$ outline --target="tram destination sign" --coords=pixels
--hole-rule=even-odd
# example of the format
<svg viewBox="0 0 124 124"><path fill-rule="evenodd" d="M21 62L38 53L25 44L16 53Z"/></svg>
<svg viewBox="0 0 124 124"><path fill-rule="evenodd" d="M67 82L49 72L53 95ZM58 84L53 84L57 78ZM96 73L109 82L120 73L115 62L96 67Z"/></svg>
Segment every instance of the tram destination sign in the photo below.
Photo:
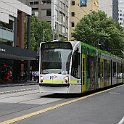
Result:
<svg viewBox="0 0 124 124"><path fill-rule="evenodd" d="M43 43L41 46L42 51L44 49L72 49L72 45L68 42L49 42L47 43Z"/></svg>

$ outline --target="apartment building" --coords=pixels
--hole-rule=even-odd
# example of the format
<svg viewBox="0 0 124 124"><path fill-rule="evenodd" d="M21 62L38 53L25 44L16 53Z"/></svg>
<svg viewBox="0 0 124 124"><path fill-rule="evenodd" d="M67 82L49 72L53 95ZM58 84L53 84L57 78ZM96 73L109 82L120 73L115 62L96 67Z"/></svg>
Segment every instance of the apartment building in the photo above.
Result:
<svg viewBox="0 0 124 124"><path fill-rule="evenodd" d="M112 13L112 0L106 0L102 1L104 0L99 0L99 9L103 11L107 14L108 17L112 17L113 16Z"/></svg>
<svg viewBox="0 0 124 124"><path fill-rule="evenodd" d="M76 25L84 15L86 15L93 11L98 11L99 6L98 4L98 0L70 0L70 11L69 16L70 14L69 23L69 37L68 35L69 40L73 40L72 33L75 28Z"/></svg>
<svg viewBox="0 0 124 124"><path fill-rule="evenodd" d="M10 68L11 74L12 78L10 79L15 80L22 74L20 73L24 72L24 63L22 63L22 61L27 60L31 60L35 59L36 53L26 49L24 49L24 19L26 15L28 21L30 20L31 10L31 8L27 6L16 0L0 0L0 38L0 80L3 79L3 73L5 70L3 71L4 67ZM28 22L27 24L29 24ZM3 64L4 66L3 68Z"/></svg>
<svg viewBox="0 0 124 124"><path fill-rule="evenodd" d="M102 1L104 0L99 0L99 10L105 11L104 12L108 15L106 16L111 17L115 20L118 21L118 0L106 0Z"/></svg>
<svg viewBox="0 0 124 124"><path fill-rule="evenodd" d="M123 28L124 26L124 1L123 0L119 0L118 3L118 21Z"/></svg>
<svg viewBox="0 0 124 124"><path fill-rule="evenodd" d="M67 39L68 35L68 27L69 11L69 0L19 0L22 1L28 5L32 8L32 15L33 15L37 16L40 20L49 22L51 25L53 32L53 39Z"/></svg>

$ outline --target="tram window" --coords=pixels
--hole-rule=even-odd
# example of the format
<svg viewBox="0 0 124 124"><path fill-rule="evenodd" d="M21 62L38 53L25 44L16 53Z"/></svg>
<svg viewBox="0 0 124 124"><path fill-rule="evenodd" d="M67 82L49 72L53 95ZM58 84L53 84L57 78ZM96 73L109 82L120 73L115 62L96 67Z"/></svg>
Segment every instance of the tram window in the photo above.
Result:
<svg viewBox="0 0 124 124"><path fill-rule="evenodd" d="M108 73L108 80L110 77L110 62L109 60L108 66L108 70L107 75Z"/></svg>
<svg viewBox="0 0 124 124"><path fill-rule="evenodd" d="M87 56L87 78L90 78L90 58L91 57Z"/></svg>
<svg viewBox="0 0 124 124"><path fill-rule="evenodd" d="M100 57L98 60L98 78L100 78Z"/></svg>
<svg viewBox="0 0 124 124"><path fill-rule="evenodd" d="M83 58L83 86L85 82L85 70L86 72L85 67L85 58Z"/></svg>
<svg viewBox="0 0 124 124"><path fill-rule="evenodd" d="M117 72L118 78L122 78L122 72L121 68L122 68L120 63L116 64L118 65L117 68L118 69Z"/></svg>
<svg viewBox="0 0 124 124"><path fill-rule="evenodd" d="M107 82L107 68L108 70L107 64L107 60L104 60L104 81Z"/></svg>
<svg viewBox="0 0 124 124"><path fill-rule="evenodd" d="M91 56L87 56L87 78L90 79L90 80L93 84L95 80L95 65L94 61L95 61L94 57Z"/></svg>
<svg viewBox="0 0 124 124"><path fill-rule="evenodd" d="M113 62L113 77L117 76L116 75L116 62Z"/></svg>
<svg viewBox="0 0 124 124"><path fill-rule="evenodd" d="M71 71L72 76L77 77L75 78L80 78L79 73L79 68L78 68L80 65L80 53L78 52L78 48L73 54L72 59L72 73Z"/></svg>

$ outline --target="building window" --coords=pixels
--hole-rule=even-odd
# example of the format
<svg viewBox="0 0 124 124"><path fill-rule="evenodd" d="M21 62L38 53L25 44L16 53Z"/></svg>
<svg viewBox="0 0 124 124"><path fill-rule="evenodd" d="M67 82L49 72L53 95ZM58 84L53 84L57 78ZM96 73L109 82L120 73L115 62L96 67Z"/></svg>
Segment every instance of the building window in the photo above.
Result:
<svg viewBox="0 0 124 124"><path fill-rule="evenodd" d="M119 19L122 20L122 18Z"/></svg>
<svg viewBox="0 0 124 124"><path fill-rule="evenodd" d="M75 16L75 12L71 12L71 15L74 16Z"/></svg>
<svg viewBox="0 0 124 124"><path fill-rule="evenodd" d="M71 22L71 27L75 27L75 26L74 22Z"/></svg>
<svg viewBox="0 0 124 124"><path fill-rule="evenodd" d="M75 5L75 1L71 1L73 2L70 4Z"/></svg>
<svg viewBox="0 0 124 124"><path fill-rule="evenodd" d="M46 12L46 16L51 16L51 9L48 9Z"/></svg>
<svg viewBox="0 0 124 124"><path fill-rule="evenodd" d="M51 4L51 0L42 0L41 4Z"/></svg>
<svg viewBox="0 0 124 124"><path fill-rule="evenodd" d="M35 0L34 5L38 5L39 3L40 2L36 1Z"/></svg>
<svg viewBox="0 0 124 124"><path fill-rule="evenodd" d="M65 32L65 28L66 27L62 26L62 31L63 35Z"/></svg>
<svg viewBox="0 0 124 124"><path fill-rule="evenodd" d="M28 4L33 5L38 5L40 3L37 1L33 1L35 2L31 2Z"/></svg>
<svg viewBox="0 0 124 124"><path fill-rule="evenodd" d="M38 8L32 8L32 11L38 11Z"/></svg>
<svg viewBox="0 0 124 124"><path fill-rule="evenodd" d="M119 15L122 16L122 14Z"/></svg>
<svg viewBox="0 0 124 124"><path fill-rule="evenodd" d="M33 5L33 2L30 2L30 5Z"/></svg>

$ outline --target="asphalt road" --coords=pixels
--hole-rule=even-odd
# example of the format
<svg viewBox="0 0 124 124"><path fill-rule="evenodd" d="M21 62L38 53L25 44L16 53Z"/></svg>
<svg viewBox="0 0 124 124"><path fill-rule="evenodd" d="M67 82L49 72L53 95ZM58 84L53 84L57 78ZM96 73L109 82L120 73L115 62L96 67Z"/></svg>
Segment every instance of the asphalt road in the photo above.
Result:
<svg viewBox="0 0 124 124"><path fill-rule="evenodd" d="M33 90L27 91L8 94L4 94L0 95L0 119L1 123L0 124L5 124L5 120L7 124L9 124L14 122L17 124L124 124L124 85L123 85L113 89L102 92L101 92L87 96L84 96L72 98L64 98L64 95L58 95L52 94L54 95L46 94L40 94L37 90Z"/></svg>

